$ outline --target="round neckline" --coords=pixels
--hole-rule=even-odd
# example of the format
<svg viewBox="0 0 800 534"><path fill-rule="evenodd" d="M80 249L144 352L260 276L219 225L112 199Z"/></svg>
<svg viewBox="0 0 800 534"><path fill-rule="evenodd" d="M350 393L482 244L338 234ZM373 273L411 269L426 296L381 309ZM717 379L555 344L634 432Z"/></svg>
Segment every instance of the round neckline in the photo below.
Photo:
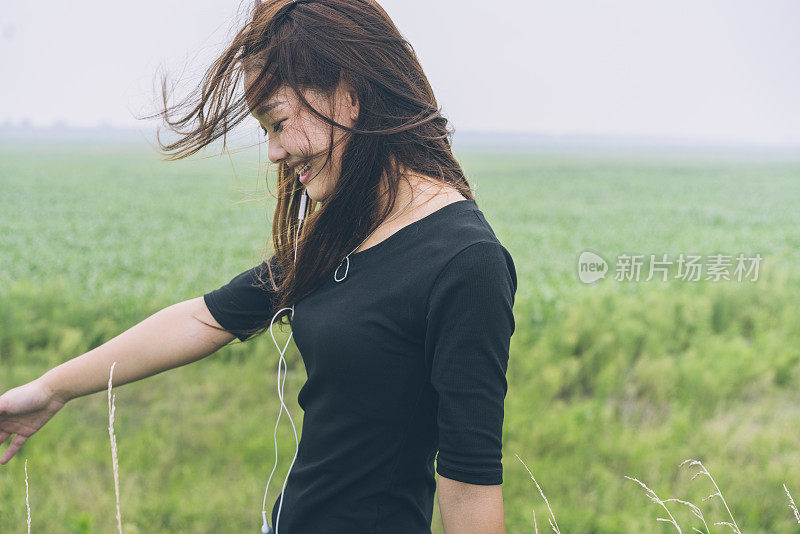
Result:
<svg viewBox="0 0 800 534"><path fill-rule="evenodd" d="M457 207L477 207L476 203L474 199L465 199L450 203L402 227L388 237L376 244L359 252L353 253L348 256L352 259L362 260L373 255L376 252L387 246L412 229L441 215Z"/></svg>

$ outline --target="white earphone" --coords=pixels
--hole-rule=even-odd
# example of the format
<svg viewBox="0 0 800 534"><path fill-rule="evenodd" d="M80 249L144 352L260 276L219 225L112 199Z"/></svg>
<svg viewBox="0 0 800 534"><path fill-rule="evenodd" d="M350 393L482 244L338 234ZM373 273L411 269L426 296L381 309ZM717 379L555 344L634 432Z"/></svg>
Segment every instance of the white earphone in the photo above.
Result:
<svg viewBox="0 0 800 534"><path fill-rule="evenodd" d="M261 529L262 534L278 534L278 528L284 492L288 478L297 456L299 445L296 429L293 421L283 399L283 390L285 382L286 367L283 371L283 375L281 379L281 366L286 365L284 354L292 337L291 333L283 349L280 348L272 330L272 326L278 314L284 310L289 309L293 319L294 305L290 308L282 308L275 313L270 324L270 333L274 342L280 353L278 369L278 394L281 404L273 435L275 448L275 464L267 482L262 509L262 517L263 521ZM268 487L278 462L277 435L278 424L283 410L285 410L290 420L294 433L296 444L296 451L282 488L274 532L268 524L266 506ZM296 264L299 232L306 212L308 194L304 187L298 214L298 224L295 237L294 263Z"/></svg>

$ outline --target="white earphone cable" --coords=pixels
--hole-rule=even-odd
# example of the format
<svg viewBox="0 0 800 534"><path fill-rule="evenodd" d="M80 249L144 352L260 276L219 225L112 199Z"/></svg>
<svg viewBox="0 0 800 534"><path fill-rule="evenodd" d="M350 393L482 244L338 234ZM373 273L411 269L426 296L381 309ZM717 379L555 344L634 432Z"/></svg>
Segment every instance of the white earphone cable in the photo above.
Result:
<svg viewBox="0 0 800 534"><path fill-rule="evenodd" d="M285 410L292 426L296 444L296 450L282 487L275 529L275 534L278 533L280 514L282 507L284 493L289 474L295 462L299 448L299 443L295 426L284 400L283 393L288 366L283 355L287 349L293 333L288 338L283 350L279 346L272 329L275 319L280 312L289 309L293 319L294 307L279 309L273 317L270 324L270 334L279 352L278 379L278 394L281 406L273 433L273 439L275 450L275 463L268 479L262 505L262 534L272 534L272 530L268 523L266 505L269 485L278 463L277 430L282 412ZM298 224L295 236L294 261L296 264L299 232L305 215L308 197L305 189L301 198L298 216ZM281 369L283 365L283 376L281 379Z"/></svg>

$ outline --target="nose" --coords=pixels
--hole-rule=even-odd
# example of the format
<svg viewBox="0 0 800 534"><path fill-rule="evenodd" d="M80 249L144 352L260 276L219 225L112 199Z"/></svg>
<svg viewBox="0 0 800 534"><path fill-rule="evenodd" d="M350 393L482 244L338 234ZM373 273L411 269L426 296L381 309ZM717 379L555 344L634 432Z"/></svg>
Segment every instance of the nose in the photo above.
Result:
<svg viewBox="0 0 800 534"><path fill-rule="evenodd" d="M288 153L280 144L277 139L268 139L268 158L271 162L276 164L286 159L288 155Z"/></svg>

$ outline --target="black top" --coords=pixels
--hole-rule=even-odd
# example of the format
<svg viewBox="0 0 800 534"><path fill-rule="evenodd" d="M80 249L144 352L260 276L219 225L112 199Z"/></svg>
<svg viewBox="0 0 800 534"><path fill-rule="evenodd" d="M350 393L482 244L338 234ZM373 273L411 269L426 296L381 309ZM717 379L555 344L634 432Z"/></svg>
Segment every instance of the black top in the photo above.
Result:
<svg viewBox="0 0 800 534"><path fill-rule="evenodd" d="M304 415L298 454L287 481L278 526L280 534L333 533L430 534L435 486L434 459L437 473L453 480L482 485L502 484L501 446L509 344L515 325L512 309L517 285L515 266L509 252L502 246L473 199L454 202L406 226L374 246L350 256L349 272L341 283L332 277L295 305L292 333L305 365L308 378L297 396ZM227 330L243 329L272 319L270 293L255 286L255 270L265 268L264 262L203 297L213 317ZM274 530L280 495L274 504L271 523ZM282 487L284 475L278 477L278 487Z"/></svg>

